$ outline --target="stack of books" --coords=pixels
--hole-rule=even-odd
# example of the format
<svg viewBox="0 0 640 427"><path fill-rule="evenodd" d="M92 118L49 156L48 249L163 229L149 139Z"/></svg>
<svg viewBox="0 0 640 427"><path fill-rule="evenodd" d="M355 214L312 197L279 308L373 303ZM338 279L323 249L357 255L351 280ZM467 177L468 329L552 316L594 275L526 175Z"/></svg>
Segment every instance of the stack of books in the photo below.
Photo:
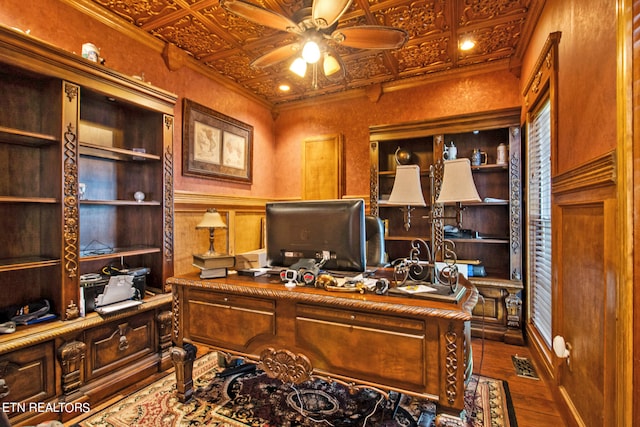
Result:
<svg viewBox="0 0 640 427"><path fill-rule="evenodd" d="M235 257L231 255L218 255L214 256L198 255L193 255L193 265L199 269L200 269L200 279L207 279L218 278L227 276L227 269L235 266Z"/></svg>

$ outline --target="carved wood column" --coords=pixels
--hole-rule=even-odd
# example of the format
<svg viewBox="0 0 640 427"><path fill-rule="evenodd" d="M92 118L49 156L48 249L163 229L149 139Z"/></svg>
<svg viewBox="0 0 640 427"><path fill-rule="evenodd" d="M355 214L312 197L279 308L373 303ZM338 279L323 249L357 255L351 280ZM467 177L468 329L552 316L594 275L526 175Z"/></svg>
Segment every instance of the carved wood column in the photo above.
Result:
<svg viewBox="0 0 640 427"><path fill-rule="evenodd" d="M161 357L161 364L159 370L162 371L169 367L164 365L169 363L169 359L171 356L171 349L172 345L171 336L171 329L173 317L171 311L163 311L157 314L156 320L158 335L158 351Z"/></svg>
<svg viewBox="0 0 640 427"><path fill-rule="evenodd" d="M86 344L79 341L70 341L61 346L58 351L58 357L62 368L61 377L62 388L64 393L68 395L78 392L84 381L83 375L86 350Z"/></svg>

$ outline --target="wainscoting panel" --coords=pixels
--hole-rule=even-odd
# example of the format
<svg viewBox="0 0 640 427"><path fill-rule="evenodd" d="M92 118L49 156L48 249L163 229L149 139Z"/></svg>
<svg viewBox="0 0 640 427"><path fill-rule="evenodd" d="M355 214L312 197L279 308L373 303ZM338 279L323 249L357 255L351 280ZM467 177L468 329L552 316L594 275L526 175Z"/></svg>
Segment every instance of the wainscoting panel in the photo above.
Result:
<svg viewBox="0 0 640 427"><path fill-rule="evenodd" d="M553 302L554 334L562 335L571 347L570 365L558 359L556 378L559 391L566 407L578 424L588 426L606 425L608 420L613 419L615 406L616 346L616 262L617 256L616 231L617 211L614 155L606 155L585 166L556 177L553 184L554 196L553 226L555 238L553 247L555 296Z"/></svg>
<svg viewBox="0 0 640 427"><path fill-rule="evenodd" d="M228 229L216 229L214 235L214 247L216 251L224 253L235 254L257 249L264 247L264 238L263 234L265 205L269 200L265 199L210 195L198 193L176 192L175 199L175 216L174 233L175 239L174 274L179 275L197 271L192 264L192 254L207 252L209 245L209 235L208 230L197 230L196 226L201 220L207 209L215 208L219 211L227 225Z"/></svg>

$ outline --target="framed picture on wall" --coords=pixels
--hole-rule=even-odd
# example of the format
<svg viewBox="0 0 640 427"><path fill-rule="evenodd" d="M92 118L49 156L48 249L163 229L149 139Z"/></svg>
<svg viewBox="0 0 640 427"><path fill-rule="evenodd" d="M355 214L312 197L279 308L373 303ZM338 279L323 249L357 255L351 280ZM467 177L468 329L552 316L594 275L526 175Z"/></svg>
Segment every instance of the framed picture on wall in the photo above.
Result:
<svg viewBox="0 0 640 427"><path fill-rule="evenodd" d="M253 127L188 99L183 99L183 175L198 177L252 183L252 153Z"/></svg>

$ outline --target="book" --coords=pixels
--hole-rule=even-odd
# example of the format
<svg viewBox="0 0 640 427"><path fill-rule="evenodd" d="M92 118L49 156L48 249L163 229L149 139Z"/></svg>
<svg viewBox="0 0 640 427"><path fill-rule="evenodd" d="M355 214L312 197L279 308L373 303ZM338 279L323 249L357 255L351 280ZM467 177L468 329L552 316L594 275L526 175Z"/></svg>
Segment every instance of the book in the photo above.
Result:
<svg viewBox="0 0 640 427"><path fill-rule="evenodd" d="M218 278L227 276L227 267L209 268L205 268L201 267L194 263L194 266L200 269L200 279L207 279Z"/></svg>
<svg viewBox="0 0 640 427"><path fill-rule="evenodd" d="M201 270L200 278L203 279L211 279L215 278L226 277L227 275L227 269L223 267L222 268L206 269Z"/></svg>
<svg viewBox="0 0 640 427"><path fill-rule="evenodd" d="M203 255L199 255L193 254L193 264L200 268L230 268L234 267L235 263L235 257L231 255L219 255L213 256Z"/></svg>

